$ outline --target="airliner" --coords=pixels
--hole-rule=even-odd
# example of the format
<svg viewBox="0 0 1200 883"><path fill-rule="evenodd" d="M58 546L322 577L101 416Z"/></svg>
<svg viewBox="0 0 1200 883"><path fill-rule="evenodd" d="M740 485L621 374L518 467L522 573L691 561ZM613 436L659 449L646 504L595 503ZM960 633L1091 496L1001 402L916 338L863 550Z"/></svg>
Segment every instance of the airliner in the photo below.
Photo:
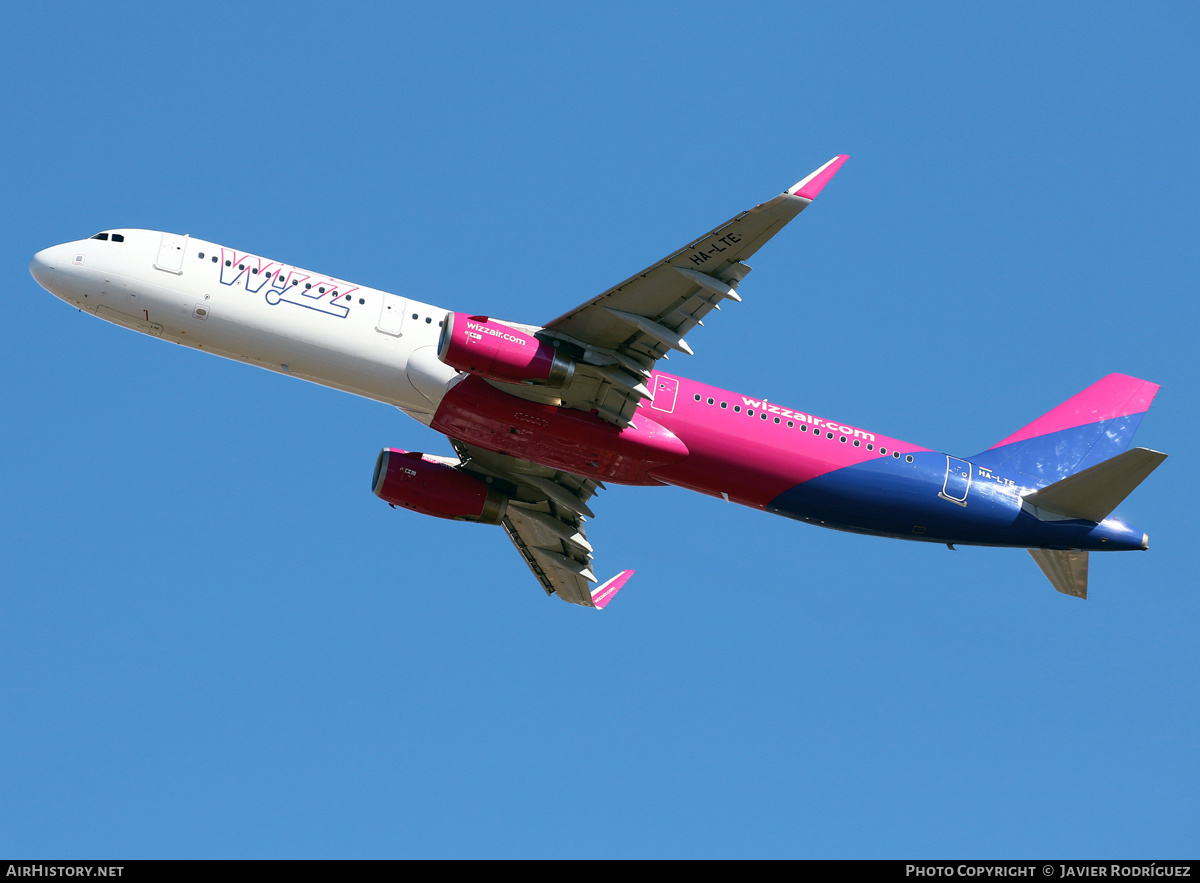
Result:
<svg viewBox="0 0 1200 883"><path fill-rule="evenodd" d="M752 268L745 262L815 199L848 158L839 154L783 193L736 216L626 280L541 326L454 311L186 235L139 229L113 229L37 252L29 267L37 283L77 309L141 333L387 403L448 437L453 457L388 447L376 459L371 488L384 502L425 515L502 526L544 591L573 604L603 609L634 572L627 569L602 582L595 577L585 527L594 497L607 483L646 486L673 485L826 528L924 542L1026 548L1057 591L1086 599L1089 551L1147 550L1148 536L1111 513L1167 457L1164 453L1128 445L1159 386L1133 377L1112 373L976 456L956 457L865 429L830 415L811 413L666 373L659 365L672 354L692 354L687 337L712 312L742 302L739 287Z"/></svg>

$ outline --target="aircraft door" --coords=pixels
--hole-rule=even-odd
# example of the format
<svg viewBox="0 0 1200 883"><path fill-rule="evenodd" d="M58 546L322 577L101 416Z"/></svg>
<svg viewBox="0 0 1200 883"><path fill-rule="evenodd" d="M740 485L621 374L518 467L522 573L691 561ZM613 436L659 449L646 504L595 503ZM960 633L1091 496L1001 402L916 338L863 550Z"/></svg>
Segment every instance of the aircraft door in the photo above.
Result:
<svg viewBox="0 0 1200 883"><path fill-rule="evenodd" d="M655 374L653 381L652 397L651 408L668 413L674 412L678 390L678 383L677 379Z"/></svg>
<svg viewBox="0 0 1200 883"><path fill-rule="evenodd" d="M155 268L175 274L182 274L182 268L188 239L187 235L179 235L168 233L163 233L157 258L154 264Z"/></svg>
<svg viewBox="0 0 1200 883"><path fill-rule="evenodd" d="M966 461L951 457L947 455L947 470L943 488L938 496L962 506L967 506L966 499L972 479L972 464Z"/></svg>
<svg viewBox="0 0 1200 883"><path fill-rule="evenodd" d="M396 337L401 337L406 308L406 299L397 295L384 292L382 299L380 315L377 323L376 330L382 333Z"/></svg>

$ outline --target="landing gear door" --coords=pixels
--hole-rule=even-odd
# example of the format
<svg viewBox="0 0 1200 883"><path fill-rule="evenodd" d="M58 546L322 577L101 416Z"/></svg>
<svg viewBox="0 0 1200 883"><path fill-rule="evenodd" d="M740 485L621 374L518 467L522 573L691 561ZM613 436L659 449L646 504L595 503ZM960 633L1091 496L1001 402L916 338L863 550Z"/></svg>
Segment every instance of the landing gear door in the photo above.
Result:
<svg viewBox="0 0 1200 883"><path fill-rule="evenodd" d="M951 457L947 455L947 470L943 488L938 496L961 506L967 506L967 497L972 479L972 464L966 461Z"/></svg>
<svg viewBox="0 0 1200 883"><path fill-rule="evenodd" d="M379 319L377 323L376 330L382 333L396 337L401 337L406 307L406 299L394 294L387 293L383 294Z"/></svg>

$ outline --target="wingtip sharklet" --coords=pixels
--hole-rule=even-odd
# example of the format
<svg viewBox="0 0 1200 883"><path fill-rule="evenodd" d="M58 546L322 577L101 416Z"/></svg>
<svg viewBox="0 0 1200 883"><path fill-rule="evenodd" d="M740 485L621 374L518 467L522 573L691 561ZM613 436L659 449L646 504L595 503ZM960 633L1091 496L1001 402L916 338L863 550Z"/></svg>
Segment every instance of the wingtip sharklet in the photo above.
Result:
<svg viewBox="0 0 1200 883"><path fill-rule="evenodd" d="M788 190L788 194L802 197L809 200L813 200L833 177L848 158L848 155L837 155Z"/></svg>
<svg viewBox="0 0 1200 883"><path fill-rule="evenodd" d="M591 591L593 606L597 609L603 609L636 571L630 570L625 570L603 583L597 586Z"/></svg>

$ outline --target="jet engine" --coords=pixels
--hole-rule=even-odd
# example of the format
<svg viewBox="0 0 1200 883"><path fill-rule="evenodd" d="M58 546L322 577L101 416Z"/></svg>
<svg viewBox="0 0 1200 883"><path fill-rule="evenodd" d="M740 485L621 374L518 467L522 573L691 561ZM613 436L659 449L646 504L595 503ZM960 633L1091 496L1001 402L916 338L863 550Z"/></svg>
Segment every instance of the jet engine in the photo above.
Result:
<svg viewBox="0 0 1200 883"><path fill-rule="evenodd" d="M551 341L543 340L513 327L482 316L469 316L463 313L449 313L444 322L438 348L438 358L450 367L492 380L511 383L526 383L557 389L564 387L570 380L575 368L574 360L558 351Z"/></svg>
<svg viewBox="0 0 1200 883"><path fill-rule="evenodd" d="M463 471L444 458L398 449L383 449L378 457L373 478L373 493L384 501L428 515L455 520L498 524L503 516L508 498L489 486L486 482Z"/></svg>

